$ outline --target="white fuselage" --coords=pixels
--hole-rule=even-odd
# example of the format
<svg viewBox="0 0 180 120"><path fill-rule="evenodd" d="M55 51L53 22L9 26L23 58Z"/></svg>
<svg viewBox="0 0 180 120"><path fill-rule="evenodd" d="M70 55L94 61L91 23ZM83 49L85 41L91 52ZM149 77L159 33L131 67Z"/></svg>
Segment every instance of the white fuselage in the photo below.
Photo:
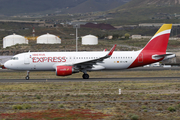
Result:
<svg viewBox="0 0 180 120"><path fill-rule="evenodd" d="M19 54L14 56L13 59L5 63L5 66L14 70L22 70L39 71L43 71L47 70L48 71L52 71L56 70L56 66L63 66L74 65L77 63L81 63L85 61L89 61L95 59L97 59L107 54L109 52L27 52L29 53L25 53ZM112 56L100 62L97 62L95 66L94 64L93 68L87 70L91 71L96 70L110 70L125 69L129 67L135 60L138 56L141 51L135 51L117 52L115 51Z"/></svg>

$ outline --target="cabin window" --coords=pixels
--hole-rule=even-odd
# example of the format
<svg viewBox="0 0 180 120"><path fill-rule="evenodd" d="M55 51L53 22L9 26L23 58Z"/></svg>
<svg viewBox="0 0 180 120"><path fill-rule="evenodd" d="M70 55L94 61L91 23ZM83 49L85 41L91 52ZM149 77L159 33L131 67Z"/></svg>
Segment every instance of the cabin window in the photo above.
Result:
<svg viewBox="0 0 180 120"><path fill-rule="evenodd" d="M12 58L10 59L12 60L18 60L18 57L14 57Z"/></svg>

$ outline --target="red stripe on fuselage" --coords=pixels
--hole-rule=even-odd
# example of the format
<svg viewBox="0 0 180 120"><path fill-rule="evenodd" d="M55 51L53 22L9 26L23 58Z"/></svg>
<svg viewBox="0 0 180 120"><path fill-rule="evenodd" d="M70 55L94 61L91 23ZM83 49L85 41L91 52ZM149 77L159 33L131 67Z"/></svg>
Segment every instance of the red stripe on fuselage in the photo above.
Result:
<svg viewBox="0 0 180 120"><path fill-rule="evenodd" d="M164 59L164 57L160 59L157 60L153 59L152 58L153 55L159 55L166 54L166 51L167 47L170 34L170 33L168 34L164 34L153 39L148 43L140 53L133 63L127 68L130 68L137 67L146 65L160 61Z"/></svg>
<svg viewBox="0 0 180 120"><path fill-rule="evenodd" d="M136 59L128 68L132 68L146 65L160 61L164 59L164 57L160 59L157 60L153 59L152 58L153 55L161 55L165 53L160 52L156 52L142 51Z"/></svg>

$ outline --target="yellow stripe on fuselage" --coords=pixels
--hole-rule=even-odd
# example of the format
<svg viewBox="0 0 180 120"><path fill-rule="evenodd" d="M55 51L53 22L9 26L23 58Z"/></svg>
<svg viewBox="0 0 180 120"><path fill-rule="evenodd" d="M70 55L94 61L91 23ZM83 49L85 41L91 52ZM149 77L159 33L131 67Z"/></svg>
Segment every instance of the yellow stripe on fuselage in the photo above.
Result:
<svg viewBox="0 0 180 120"><path fill-rule="evenodd" d="M159 29L155 35L163 31L168 30L172 28L172 24L163 24L161 28Z"/></svg>

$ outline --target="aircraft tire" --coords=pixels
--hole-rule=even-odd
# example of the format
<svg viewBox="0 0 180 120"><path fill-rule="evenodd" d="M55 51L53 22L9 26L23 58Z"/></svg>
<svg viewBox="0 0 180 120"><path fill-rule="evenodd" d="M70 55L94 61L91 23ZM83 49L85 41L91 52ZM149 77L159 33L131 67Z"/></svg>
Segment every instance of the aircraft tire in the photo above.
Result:
<svg viewBox="0 0 180 120"><path fill-rule="evenodd" d="M26 76L25 79L28 80L29 80L29 76Z"/></svg>
<svg viewBox="0 0 180 120"><path fill-rule="evenodd" d="M87 74L83 74L83 79L89 79L89 75Z"/></svg>

